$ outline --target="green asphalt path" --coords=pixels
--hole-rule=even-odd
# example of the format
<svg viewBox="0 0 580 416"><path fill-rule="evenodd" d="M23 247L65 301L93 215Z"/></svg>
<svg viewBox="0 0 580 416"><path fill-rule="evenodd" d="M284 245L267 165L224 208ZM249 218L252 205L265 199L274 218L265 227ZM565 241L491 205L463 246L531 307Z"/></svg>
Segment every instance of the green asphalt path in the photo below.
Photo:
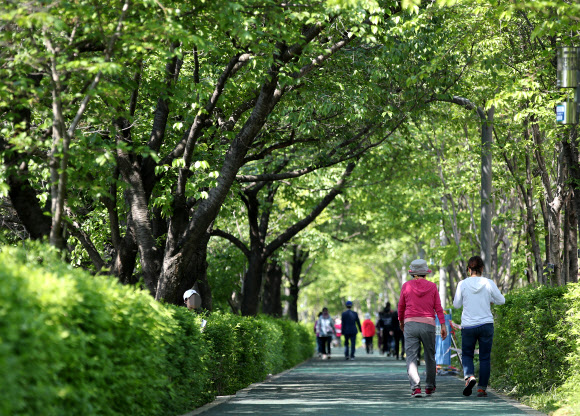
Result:
<svg viewBox="0 0 580 416"><path fill-rule="evenodd" d="M332 349L332 360L312 359L296 367L240 391L234 396L225 396L190 413L185 416L240 415L351 415L460 416L545 415L530 408L503 397L490 390L487 398L476 398L475 391L471 397L462 396L463 380L454 376L437 376L437 392L430 397L411 398L405 362L377 354L368 355L361 349L357 349L355 361L345 361L342 348ZM424 371L421 375L423 393L425 376ZM422 364L420 371L425 369Z"/></svg>

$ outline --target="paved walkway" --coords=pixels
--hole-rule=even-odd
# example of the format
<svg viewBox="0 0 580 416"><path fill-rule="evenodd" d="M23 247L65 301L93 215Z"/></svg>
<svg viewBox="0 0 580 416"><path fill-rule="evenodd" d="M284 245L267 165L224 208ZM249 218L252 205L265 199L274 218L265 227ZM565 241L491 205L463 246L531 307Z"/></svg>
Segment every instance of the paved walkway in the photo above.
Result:
<svg viewBox="0 0 580 416"><path fill-rule="evenodd" d="M462 396L463 380L453 376L437 376L437 392L431 397L411 398L406 371L405 362L377 354L369 355L359 348L355 361L345 361L341 349L333 349L332 359L323 361L316 357L292 369L275 376L262 383L257 383L239 392L234 396L223 397L190 413L185 416L201 415L205 416L220 415L364 415L439 416L528 415L545 415L530 408L489 391L488 398L477 398L475 393L468 397ZM422 373L422 384L426 377Z"/></svg>

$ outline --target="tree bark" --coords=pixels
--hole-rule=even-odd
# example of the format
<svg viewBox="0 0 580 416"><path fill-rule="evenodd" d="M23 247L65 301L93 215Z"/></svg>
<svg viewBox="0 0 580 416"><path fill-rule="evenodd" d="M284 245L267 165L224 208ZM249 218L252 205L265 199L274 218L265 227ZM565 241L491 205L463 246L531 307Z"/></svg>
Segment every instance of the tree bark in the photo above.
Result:
<svg viewBox="0 0 580 416"><path fill-rule="evenodd" d="M276 260L271 260L267 265L266 269L264 287L262 297L262 313L276 317L282 317L281 291L281 286L283 273L281 267Z"/></svg>
<svg viewBox="0 0 580 416"><path fill-rule="evenodd" d="M580 218L580 155L578 149L578 138L576 125L571 127L567 140L562 142L565 158L568 168L568 172L571 177L570 186L572 190L570 197L570 203L566 210L570 210L569 216L570 228L566 234L569 244L569 274L571 282L578 282L578 235L580 231L580 221L577 220Z"/></svg>
<svg viewBox="0 0 580 416"><path fill-rule="evenodd" d="M35 191L28 179L28 166L25 160L20 160L17 151L10 156L5 156L5 164L8 168L9 173L7 179L7 183L9 187L8 194L13 207L29 235L31 239L36 240L49 236L51 227L51 219L45 213L41 207Z"/></svg>
<svg viewBox="0 0 580 416"><path fill-rule="evenodd" d="M568 200L566 207L566 218L567 218L565 230L567 245L567 263L564 264L567 266L567 275L566 282L578 282L578 240L577 229L578 223L576 214L576 210L574 206L573 197Z"/></svg>
<svg viewBox="0 0 580 416"><path fill-rule="evenodd" d="M485 120L482 116L481 139L482 150L481 165L481 251L484 268L490 276L491 279L497 275L496 270L492 269L492 246L493 242L491 221L493 213L492 186L492 153L493 133L494 107L492 106L485 114Z"/></svg>
<svg viewBox="0 0 580 416"><path fill-rule="evenodd" d="M288 316L292 320L296 322L298 321L298 299L302 281L303 267L309 256L309 252L304 250L298 245L293 245L292 248L291 271L290 279Z"/></svg>

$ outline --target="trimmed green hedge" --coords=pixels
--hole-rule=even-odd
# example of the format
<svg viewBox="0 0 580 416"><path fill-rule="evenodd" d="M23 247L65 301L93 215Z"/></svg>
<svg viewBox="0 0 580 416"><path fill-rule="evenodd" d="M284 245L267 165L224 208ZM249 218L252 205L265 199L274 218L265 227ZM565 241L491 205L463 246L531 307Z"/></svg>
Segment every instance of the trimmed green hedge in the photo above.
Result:
<svg viewBox="0 0 580 416"><path fill-rule="evenodd" d="M492 354L492 382L496 385L509 387L516 393L528 393L548 390L555 385L560 385L567 376L566 356L571 352L573 341L562 325L568 308L568 303L564 297L568 287L545 287L525 288L506 295L506 304L495 309L495 330Z"/></svg>
<svg viewBox="0 0 580 416"><path fill-rule="evenodd" d="M566 360L566 366L562 373L567 375L565 382L558 390L558 406L563 406L561 414L580 414L580 390L578 387L580 384L580 290L580 284L568 284L568 291L564 296L568 306L565 317L560 323L559 327L560 333L566 334L565 338L570 346L567 353Z"/></svg>
<svg viewBox="0 0 580 416"><path fill-rule="evenodd" d="M217 313L204 317L208 322L204 332L200 331L201 316L195 315L184 308L157 303L145 292L119 284L111 277L89 275L62 262L44 246L43 256L5 247L0 256L0 390L6 399L0 400L0 415L53 415L72 414L95 415L175 415L184 413L213 399L216 395L229 394L311 357L314 350L314 340L307 328L293 322L263 317L253 318Z"/></svg>
<svg viewBox="0 0 580 416"><path fill-rule="evenodd" d="M528 404L547 412L561 408L557 414L580 414L580 394L577 386L580 384L580 325L580 287L577 283L561 287L524 288L506 295L506 304L495 308L495 331L492 355L492 386L514 395Z"/></svg>

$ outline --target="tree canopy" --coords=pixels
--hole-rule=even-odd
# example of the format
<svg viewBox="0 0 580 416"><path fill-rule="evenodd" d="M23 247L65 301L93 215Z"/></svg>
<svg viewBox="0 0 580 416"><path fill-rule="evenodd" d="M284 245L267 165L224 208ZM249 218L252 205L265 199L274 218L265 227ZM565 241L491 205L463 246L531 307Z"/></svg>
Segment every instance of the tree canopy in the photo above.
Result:
<svg viewBox="0 0 580 416"><path fill-rule="evenodd" d="M311 314L325 304L339 307L346 297L355 298L362 309L376 312L387 299L395 303L405 269L413 258L425 256L450 296L465 271L465 260L489 247L489 274L505 292L524 284L564 284L578 279L579 162L576 128L555 125L554 105L572 94L556 87L556 48L578 43L580 6L574 2L555 0L511 2L490 1L342 0L281 2L273 0L116 2L9 0L0 7L0 133L3 243L15 245L42 238L65 252L70 262L96 273L111 273L127 284L144 285L156 299L181 304L181 293L195 285L202 295L205 308L230 308L248 316L262 311L281 315L283 303L295 320L299 309ZM492 160L490 196L482 196L482 154ZM481 231L483 206L491 212L490 242Z"/></svg>

